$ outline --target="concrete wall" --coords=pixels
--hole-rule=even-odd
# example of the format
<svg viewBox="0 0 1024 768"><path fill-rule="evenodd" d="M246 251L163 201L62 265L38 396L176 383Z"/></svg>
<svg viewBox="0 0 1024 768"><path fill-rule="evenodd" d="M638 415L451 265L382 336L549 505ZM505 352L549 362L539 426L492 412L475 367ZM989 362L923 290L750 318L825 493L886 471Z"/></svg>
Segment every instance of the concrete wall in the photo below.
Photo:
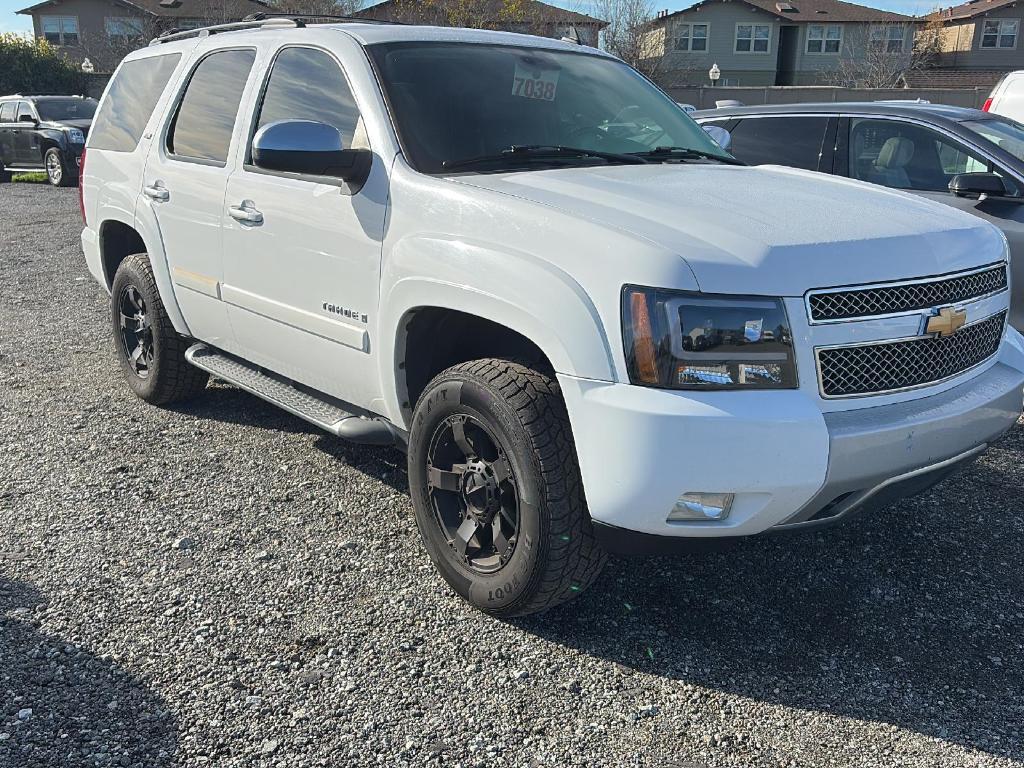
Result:
<svg viewBox="0 0 1024 768"><path fill-rule="evenodd" d="M959 106L980 108L991 89L854 89L817 86L798 86L794 87L687 87L666 89L677 102L691 104L700 109L714 108L716 100L735 99L746 105L796 103L867 101L921 98L931 102Z"/></svg>

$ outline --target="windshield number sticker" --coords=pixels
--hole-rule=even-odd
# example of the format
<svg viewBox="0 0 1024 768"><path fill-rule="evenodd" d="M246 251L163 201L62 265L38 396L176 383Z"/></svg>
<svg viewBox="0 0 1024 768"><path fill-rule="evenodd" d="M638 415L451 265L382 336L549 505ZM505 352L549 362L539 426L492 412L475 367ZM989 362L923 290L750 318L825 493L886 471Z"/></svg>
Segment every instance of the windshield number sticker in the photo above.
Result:
<svg viewBox="0 0 1024 768"><path fill-rule="evenodd" d="M549 101L554 101L556 96L558 76L559 72L555 69L532 69L517 62L511 95L525 98Z"/></svg>

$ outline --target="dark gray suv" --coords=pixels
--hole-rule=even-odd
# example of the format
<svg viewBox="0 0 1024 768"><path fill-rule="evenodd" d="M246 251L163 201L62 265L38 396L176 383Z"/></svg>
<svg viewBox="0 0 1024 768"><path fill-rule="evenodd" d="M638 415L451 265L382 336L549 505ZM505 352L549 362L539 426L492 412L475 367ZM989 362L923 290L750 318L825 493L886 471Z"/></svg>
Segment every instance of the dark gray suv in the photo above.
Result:
<svg viewBox="0 0 1024 768"><path fill-rule="evenodd" d="M1006 234L1013 257L1013 300L1010 322L1024 332L1024 126L1011 119L979 110L920 102L871 102L742 106L694 112L691 117L704 126L719 126L731 132L730 153L751 165L775 164L825 172L906 191L956 207L992 222Z"/></svg>
<svg viewBox="0 0 1024 768"><path fill-rule="evenodd" d="M46 171L49 182L55 186L72 186L77 184L80 159L97 104L96 100L78 96L30 96L14 95L0 97L0 182L10 181L11 172L30 171Z"/></svg>

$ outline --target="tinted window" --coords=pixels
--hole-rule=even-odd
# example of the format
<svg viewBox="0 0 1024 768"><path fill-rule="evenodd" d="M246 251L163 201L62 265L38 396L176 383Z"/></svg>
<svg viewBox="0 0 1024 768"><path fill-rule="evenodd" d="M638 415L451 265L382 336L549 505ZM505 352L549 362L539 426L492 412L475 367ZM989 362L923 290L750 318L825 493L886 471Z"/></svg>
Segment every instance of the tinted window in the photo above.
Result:
<svg viewBox="0 0 1024 768"><path fill-rule="evenodd" d="M775 118L749 118L741 120L733 129L730 153L752 165L775 164L817 171L828 119L824 117L779 117Z"/></svg>
<svg viewBox="0 0 1024 768"><path fill-rule="evenodd" d="M343 137L344 147L351 147L359 118L359 114L345 77L334 59L325 52L303 48L286 48L277 56L266 89L256 129L273 122L289 119L300 119L322 122L337 128Z"/></svg>
<svg viewBox="0 0 1024 768"><path fill-rule="evenodd" d="M90 98L49 98L37 100L35 104L41 120L48 121L77 120L87 120L93 118L98 103Z"/></svg>
<svg viewBox="0 0 1024 768"><path fill-rule="evenodd" d="M17 102L4 102L0 107L0 123L10 123L15 121L16 117L15 111Z"/></svg>
<svg viewBox="0 0 1024 768"><path fill-rule="evenodd" d="M505 151L514 146L560 146L612 153L644 153L663 146L688 148L722 156L726 154L674 102L635 71L617 60L584 52L503 45L423 42L403 42L373 45L367 48L379 73L404 147L418 171L436 173L478 157L497 158L487 169L545 167L517 163L515 155Z"/></svg>
<svg viewBox="0 0 1024 768"><path fill-rule="evenodd" d="M952 176L962 173L987 171L989 163L960 144L928 128L904 122L868 119L852 119L851 125L849 156L850 177L895 188L922 191L946 191Z"/></svg>
<svg viewBox="0 0 1024 768"><path fill-rule="evenodd" d="M239 104L255 55L253 50L229 50L211 54L202 60L193 73L181 102L168 139L168 150L175 155L223 163L226 159Z"/></svg>
<svg viewBox="0 0 1024 768"><path fill-rule="evenodd" d="M20 123L21 121L29 122L34 119L34 114L32 108L28 102L22 101L18 103L17 110L17 118Z"/></svg>
<svg viewBox="0 0 1024 768"><path fill-rule="evenodd" d="M101 109L96 113L89 137L89 148L119 151L132 151L136 148L158 100L180 59L180 54L173 53L125 62L118 70L109 88Z"/></svg>

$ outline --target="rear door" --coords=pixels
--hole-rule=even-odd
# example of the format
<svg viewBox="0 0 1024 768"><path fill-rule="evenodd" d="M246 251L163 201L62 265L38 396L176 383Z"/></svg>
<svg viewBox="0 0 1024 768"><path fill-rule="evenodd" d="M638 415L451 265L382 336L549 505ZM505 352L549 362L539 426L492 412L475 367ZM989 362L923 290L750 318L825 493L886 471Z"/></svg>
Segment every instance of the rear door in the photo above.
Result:
<svg viewBox="0 0 1024 768"><path fill-rule="evenodd" d="M192 334L221 348L233 348L225 306L219 296L223 279L222 256L222 230L225 188L235 137L236 120L257 54L254 47L219 48L203 55L191 69L158 138L143 175L143 193L158 222L177 300Z"/></svg>
<svg viewBox="0 0 1024 768"><path fill-rule="evenodd" d="M834 118L820 115L781 115L777 116L749 116L738 119L731 129L732 141L729 151L737 158L752 165L773 164L815 171L831 169L831 147L828 138L834 131Z"/></svg>

